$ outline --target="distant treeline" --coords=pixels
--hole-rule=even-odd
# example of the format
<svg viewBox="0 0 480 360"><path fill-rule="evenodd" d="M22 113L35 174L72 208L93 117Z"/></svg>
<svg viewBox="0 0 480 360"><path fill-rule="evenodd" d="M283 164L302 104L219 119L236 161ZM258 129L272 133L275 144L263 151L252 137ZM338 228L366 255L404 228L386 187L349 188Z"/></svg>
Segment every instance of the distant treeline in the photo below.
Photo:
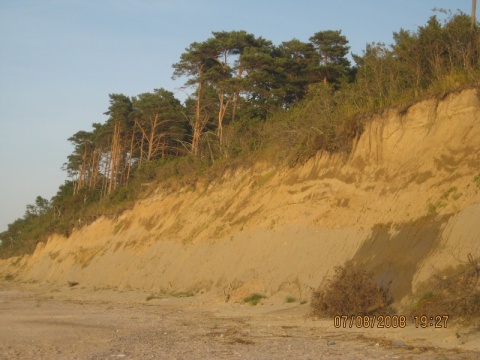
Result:
<svg viewBox="0 0 480 360"><path fill-rule="evenodd" d="M352 54L354 65L348 60L349 42L340 31L330 30L317 32L306 42L295 39L275 45L270 41L243 31L213 32L211 37L203 42L190 44L174 66L173 77L183 79L191 94L183 105L171 92L161 88L131 97L121 94L111 94L106 123L94 123L90 131L80 130L69 138L74 148L63 167L69 178L50 201L38 196L34 205L28 205L24 217L15 221L1 234L0 257L32 251L37 243L55 231L68 235L74 227L90 221L101 215L117 213L137 199L146 183L190 175L194 177L215 165L227 166L254 153L273 153L291 162L302 161L320 150L332 152L349 151L353 138L361 134L363 116L385 107L411 102L420 97L450 90L465 85L478 85L480 78L480 33L478 23L473 24L468 14L450 14L443 23L435 16L414 32L404 30L394 33L394 44L368 43L362 54Z"/></svg>

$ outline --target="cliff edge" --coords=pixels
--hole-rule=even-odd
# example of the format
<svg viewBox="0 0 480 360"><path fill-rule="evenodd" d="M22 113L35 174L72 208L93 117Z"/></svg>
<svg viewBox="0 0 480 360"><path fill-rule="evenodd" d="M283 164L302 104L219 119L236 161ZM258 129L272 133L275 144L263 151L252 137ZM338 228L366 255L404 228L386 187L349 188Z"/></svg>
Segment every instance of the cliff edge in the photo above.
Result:
<svg viewBox="0 0 480 360"><path fill-rule="evenodd" d="M402 110L392 109L369 119L349 156L319 153L304 164L291 168L275 168L263 162L247 169L232 170L210 183L200 181L189 187L162 187L114 220L104 218L73 232L70 237L52 236L45 244L40 243L32 255L0 261L0 275L11 275L21 281L35 281L64 284L68 281L78 281L82 286L94 288L136 289L164 292L206 292L238 299L256 291L271 296L289 294L301 299L309 296L311 288L316 288L336 266L351 261L365 265L382 284L390 283L393 299L400 302L416 291L420 283L437 271L466 260L468 255L480 257L480 185L474 179L480 172L480 95L477 89L467 89L439 99L427 99Z"/></svg>

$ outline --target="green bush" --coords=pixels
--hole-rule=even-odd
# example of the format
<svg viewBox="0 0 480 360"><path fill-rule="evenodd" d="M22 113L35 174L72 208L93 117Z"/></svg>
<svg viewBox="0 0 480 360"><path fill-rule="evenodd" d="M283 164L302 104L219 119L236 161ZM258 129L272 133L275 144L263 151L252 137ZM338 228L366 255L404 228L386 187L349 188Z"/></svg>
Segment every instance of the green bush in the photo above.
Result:
<svg viewBox="0 0 480 360"><path fill-rule="evenodd" d="M479 188L480 190L480 173L474 177L474 183L476 184L477 188Z"/></svg>
<svg viewBox="0 0 480 360"><path fill-rule="evenodd" d="M288 303L292 303L296 302L296 298L293 296L288 296L285 298L285 302Z"/></svg>
<svg viewBox="0 0 480 360"><path fill-rule="evenodd" d="M252 305L256 305L263 299L267 297L263 295L258 293L254 293L247 297L246 297L243 299L244 303L249 303Z"/></svg>

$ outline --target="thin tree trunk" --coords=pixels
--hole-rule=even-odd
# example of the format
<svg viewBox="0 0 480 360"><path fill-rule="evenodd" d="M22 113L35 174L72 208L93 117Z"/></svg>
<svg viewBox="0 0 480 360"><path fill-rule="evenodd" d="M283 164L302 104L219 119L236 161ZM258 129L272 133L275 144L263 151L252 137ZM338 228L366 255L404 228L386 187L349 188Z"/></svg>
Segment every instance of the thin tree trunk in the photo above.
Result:
<svg viewBox="0 0 480 360"><path fill-rule="evenodd" d="M117 122L114 127L114 132L111 150L111 158L110 175L110 179L108 189L108 193L111 193L117 186L118 179L117 179L119 163L120 149L120 126Z"/></svg>
<svg viewBox="0 0 480 360"><path fill-rule="evenodd" d="M232 116L231 118L232 122L235 121L236 117L236 115L238 104L238 100L239 96L238 92L236 92L233 94L232 107Z"/></svg>
<svg viewBox="0 0 480 360"><path fill-rule="evenodd" d="M191 151L196 157L198 154L198 152L200 136L201 126L200 127L201 121L201 103L202 87L203 83L201 81L198 86L197 93L197 100L195 117L193 129L193 133Z"/></svg>
<svg viewBox="0 0 480 360"><path fill-rule="evenodd" d="M107 195L108 186L110 174L111 155L111 151L107 152L104 164L104 175L102 185L102 197L106 195Z"/></svg>
<svg viewBox="0 0 480 360"><path fill-rule="evenodd" d="M323 78L323 83L326 85L328 81L327 80L327 75L325 74ZM328 63L327 57L325 56L324 62L324 66L326 67Z"/></svg>
<svg viewBox="0 0 480 360"><path fill-rule="evenodd" d="M134 143L135 135L135 125L132 130L132 135L130 143L130 151L129 156L127 174L126 181L127 185L130 177L133 161Z"/></svg>
<svg viewBox="0 0 480 360"><path fill-rule="evenodd" d="M144 157L144 148L143 150L144 144L144 140L143 135L141 140L140 147L140 154L139 167L141 167L143 163Z"/></svg>
<svg viewBox="0 0 480 360"><path fill-rule="evenodd" d="M98 178L99 169L100 165L101 153L100 151L93 151L91 169L92 167L92 173L89 185L91 189L95 189L97 184Z"/></svg>
<svg viewBox="0 0 480 360"><path fill-rule="evenodd" d="M78 178L77 187L77 192L81 190L85 181L86 166L87 148L85 143L84 142L84 147L82 155L82 161L80 171Z"/></svg>
<svg viewBox="0 0 480 360"><path fill-rule="evenodd" d="M232 122L235 121L236 117L237 110L238 104L238 100L240 95L240 91L237 86L238 86L238 83L237 83L233 92L232 107L232 116L231 118ZM240 67L237 74L237 78L240 82L240 80L242 77L244 70L242 67Z"/></svg>
<svg viewBox="0 0 480 360"><path fill-rule="evenodd" d="M476 20L476 14L477 0L472 0L472 5L471 22L471 26L473 32L475 26Z"/></svg>
<svg viewBox="0 0 480 360"><path fill-rule="evenodd" d="M221 148L223 144L223 121L226 114L226 112L231 101L231 99L229 99L225 101L225 92L223 88L222 88L220 93L219 96L219 104L218 123L217 134L219 138Z"/></svg>

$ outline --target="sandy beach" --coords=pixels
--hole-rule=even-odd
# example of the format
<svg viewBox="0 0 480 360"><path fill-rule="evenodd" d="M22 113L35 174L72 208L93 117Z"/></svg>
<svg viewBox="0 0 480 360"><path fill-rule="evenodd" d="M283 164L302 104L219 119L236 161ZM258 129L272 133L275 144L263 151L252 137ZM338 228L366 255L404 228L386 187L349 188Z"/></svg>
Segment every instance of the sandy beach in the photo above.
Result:
<svg viewBox="0 0 480 360"><path fill-rule="evenodd" d="M110 290L94 291L77 287L52 287L36 284L15 284L11 282L3 282L0 286L0 359L245 359L476 359L480 357L480 333L460 328L454 324L441 329L427 329L417 328L410 323L404 328L374 328L364 329L335 327L332 319L315 319L308 316L310 309L308 304L288 303L267 299L255 306L240 302L226 303L208 296L180 297L162 297L147 301L149 294L140 292L121 292Z"/></svg>

